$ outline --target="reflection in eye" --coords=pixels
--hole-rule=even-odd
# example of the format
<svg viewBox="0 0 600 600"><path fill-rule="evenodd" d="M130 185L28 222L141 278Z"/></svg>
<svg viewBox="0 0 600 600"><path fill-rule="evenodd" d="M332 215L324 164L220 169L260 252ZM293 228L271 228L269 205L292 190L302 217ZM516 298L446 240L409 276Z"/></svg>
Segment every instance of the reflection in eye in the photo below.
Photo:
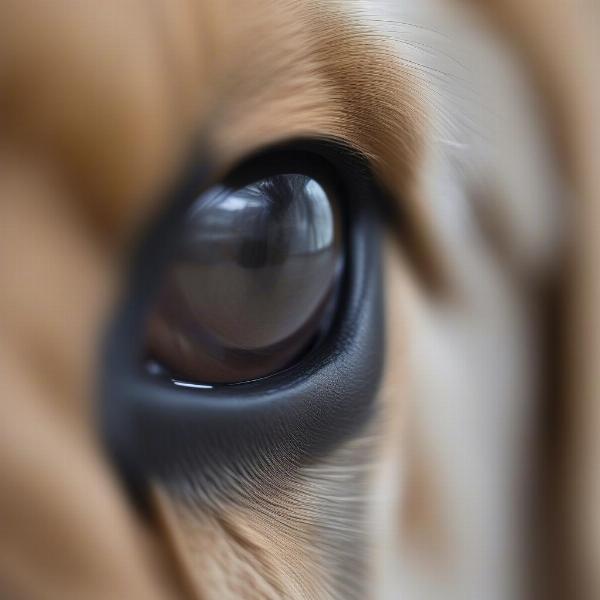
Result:
<svg viewBox="0 0 600 600"><path fill-rule="evenodd" d="M183 223L175 255L165 275L156 305L150 317L148 328L147 357L156 370L159 366L175 379L206 383L233 383L265 376L286 367L313 343L328 322L333 309L342 267L342 246L340 218L335 200L317 181L305 175L284 174L268 177L239 189L217 186L203 193L189 209Z"/></svg>

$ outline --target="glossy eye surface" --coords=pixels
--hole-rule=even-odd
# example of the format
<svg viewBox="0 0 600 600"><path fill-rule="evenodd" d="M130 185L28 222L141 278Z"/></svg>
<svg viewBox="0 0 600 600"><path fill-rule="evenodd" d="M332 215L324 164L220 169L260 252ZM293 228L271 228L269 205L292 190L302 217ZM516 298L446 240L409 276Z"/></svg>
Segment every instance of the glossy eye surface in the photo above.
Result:
<svg viewBox="0 0 600 600"><path fill-rule="evenodd" d="M334 194L308 175L291 173L270 176L242 187L216 186L203 193L193 202L183 220L174 255L165 275L148 323L147 358L154 367L160 366L173 379L199 383L233 383L259 378L285 368L314 342L326 327L333 312L342 271L343 255L341 218Z"/></svg>

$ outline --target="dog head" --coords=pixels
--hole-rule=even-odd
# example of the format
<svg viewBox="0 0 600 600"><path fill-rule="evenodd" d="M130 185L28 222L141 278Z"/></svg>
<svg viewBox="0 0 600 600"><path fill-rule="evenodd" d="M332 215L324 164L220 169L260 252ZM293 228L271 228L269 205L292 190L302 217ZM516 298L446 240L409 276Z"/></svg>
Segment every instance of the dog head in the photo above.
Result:
<svg viewBox="0 0 600 600"><path fill-rule="evenodd" d="M591 21L560 3L519 2L245 1L62 3L4 0L0 12L1 201L0 209L2 416L0 423L1 512L7 527L0 542L0 580L10 598L212 598L515 597L544 580L535 571L564 558L594 590L594 471L596 365L594 239L599 184L591 158L598 143ZM274 367L261 370L265 356L244 355L218 377L222 364L182 366L182 347L169 328L184 318L176 309L152 321L180 251L189 207L217 186L242 187L290 172L316 181L332 206L342 274L328 270L334 289L329 307L308 316L320 324L293 352L287 342L269 351ZM311 298L311 265L296 288L260 296L282 267L245 269L261 280L237 298L230 274L218 273L227 291L209 306L228 309L227 325L266 335L268 324L254 315L297 313ZM144 363L148 335L181 377L151 374ZM576 531L565 557L543 552L545 523L553 524L551 547L564 531ZM217 253L220 222L212 220L203 256ZM548 502L549 491L565 486L564 502ZM558 29L573 42L569 47L554 44ZM548 436L548 414L559 414L559 423ZM244 254L254 268L260 261L246 245ZM565 302L556 309L556 289L563 286ZM560 328L566 343L551 342Z"/></svg>

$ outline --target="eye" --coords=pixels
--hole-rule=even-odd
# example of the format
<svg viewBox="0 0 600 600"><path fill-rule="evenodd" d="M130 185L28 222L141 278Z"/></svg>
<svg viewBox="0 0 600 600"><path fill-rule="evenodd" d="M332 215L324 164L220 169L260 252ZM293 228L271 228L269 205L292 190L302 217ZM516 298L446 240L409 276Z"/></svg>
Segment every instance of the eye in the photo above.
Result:
<svg viewBox="0 0 600 600"><path fill-rule="evenodd" d="M256 379L284 369L316 343L329 324L337 298L343 263L343 246L340 208L333 186L305 174L283 173L264 177L243 185L228 184L215 186L199 194L186 211L176 234L177 240L147 324L147 360L153 370L165 373L175 380L203 383L232 383Z"/></svg>
<svg viewBox="0 0 600 600"><path fill-rule="evenodd" d="M384 338L380 247L383 196L364 156L332 140L299 140L269 148L239 163L228 176L215 185L209 160L199 160L197 151L164 199L164 209L144 233L124 282L123 296L109 325L101 365L100 400L102 436L134 499L144 506L150 480L187 484L192 479L209 487L217 481L224 494L230 482L247 481L249 461L258 466L266 458L265 469L252 468L253 483L276 472L288 472L325 453L364 426L373 415L383 361ZM219 480L220 468L234 476Z"/></svg>

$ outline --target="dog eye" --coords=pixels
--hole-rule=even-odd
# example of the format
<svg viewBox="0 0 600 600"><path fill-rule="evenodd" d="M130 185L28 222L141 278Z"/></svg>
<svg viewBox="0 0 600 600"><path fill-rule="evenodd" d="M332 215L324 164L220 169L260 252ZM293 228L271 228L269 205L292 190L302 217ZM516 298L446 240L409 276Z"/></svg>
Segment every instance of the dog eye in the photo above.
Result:
<svg viewBox="0 0 600 600"><path fill-rule="evenodd" d="M173 379L206 384L240 382L260 378L287 367L313 344L326 329L335 305L343 263L343 247L340 211L333 188L306 175L291 173L272 175L242 186L218 185L200 194L185 213L176 235L177 240L147 323L146 357L148 365Z"/></svg>
<svg viewBox="0 0 600 600"><path fill-rule="evenodd" d="M162 201L164 207L140 239L124 282L123 295L108 326L102 356L99 394L102 437L134 500L146 509L150 481L209 487L215 482L226 495L228 485L293 469L324 454L351 436L375 414L375 401L383 366L384 336L380 243L383 224L383 195L365 157L334 140L300 140L264 149L236 164L217 186L209 187L215 168L196 146ZM248 460L259 466L248 474ZM218 478L221 470L232 473L232 477Z"/></svg>

